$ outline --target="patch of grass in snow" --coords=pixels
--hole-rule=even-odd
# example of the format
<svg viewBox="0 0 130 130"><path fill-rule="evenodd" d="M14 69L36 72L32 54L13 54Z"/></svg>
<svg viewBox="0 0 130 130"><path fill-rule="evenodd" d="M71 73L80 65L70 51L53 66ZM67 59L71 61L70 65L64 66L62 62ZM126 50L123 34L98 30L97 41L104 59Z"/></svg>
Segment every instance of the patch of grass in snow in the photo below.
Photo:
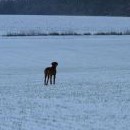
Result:
<svg viewBox="0 0 130 130"><path fill-rule="evenodd" d="M45 33L32 31L28 32L18 32L8 33L2 36L10 37L21 36L77 36L92 35L130 35L130 30L127 30L123 32L119 31L121 32L112 31L108 32L102 32L104 31L100 32L94 32L96 33L88 32L81 33L73 32L55 32Z"/></svg>

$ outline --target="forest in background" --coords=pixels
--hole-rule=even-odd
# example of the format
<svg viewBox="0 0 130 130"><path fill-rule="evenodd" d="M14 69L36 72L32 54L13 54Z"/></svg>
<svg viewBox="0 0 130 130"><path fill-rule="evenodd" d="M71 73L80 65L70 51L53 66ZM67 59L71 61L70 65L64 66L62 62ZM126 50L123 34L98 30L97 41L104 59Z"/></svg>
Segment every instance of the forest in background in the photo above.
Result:
<svg viewBox="0 0 130 130"><path fill-rule="evenodd" d="M0 14L22 14L41 15L78 15L95 16L130 16L130 0L108 0L110 1L102 0L0 0Z"/></svg>

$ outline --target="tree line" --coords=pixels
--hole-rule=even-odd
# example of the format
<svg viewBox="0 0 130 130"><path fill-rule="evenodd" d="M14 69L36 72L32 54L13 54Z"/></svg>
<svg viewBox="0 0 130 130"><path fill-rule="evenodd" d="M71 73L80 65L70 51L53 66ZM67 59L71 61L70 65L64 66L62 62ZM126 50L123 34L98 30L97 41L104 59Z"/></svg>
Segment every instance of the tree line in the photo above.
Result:
<svg viewBox="0 0 130 130"><path fill-rule="evenodd" d="M103 16L130 16L130 0L107 0L109 1L103 0L0 0L0 14L22 14L47 15L89 15L87 16L91 15L98 16L98 15Z"/></svg>

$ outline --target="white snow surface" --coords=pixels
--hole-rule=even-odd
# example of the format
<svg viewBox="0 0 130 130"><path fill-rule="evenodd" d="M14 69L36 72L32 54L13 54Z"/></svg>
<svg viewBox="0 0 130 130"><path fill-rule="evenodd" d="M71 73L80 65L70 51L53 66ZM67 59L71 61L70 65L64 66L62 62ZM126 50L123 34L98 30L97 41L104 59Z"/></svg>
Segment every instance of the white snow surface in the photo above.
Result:
<svg viewBox="0 0 130 130"><path fill-rule="evenodd" d="M55 36L47 37L0 37L0 130L129 130L130 128L130 52L130 36L62 36L59 37ZM43 81L44 76L43 73L45 67L50 66L52 61L57 61L59 64L57 69L58 71L55 85L44 86ZM27 22L26 26L31 26ZM40 26L39 23L35 26ZM6 16L0 16L1 17L8 17ZM16 17L15 15L10 17ZM14 22L12 20L8 22Z"/></svg>
<svg viewBox="0 0 130 130"><path fill-rule="evenodd" d="M26 15L0 15L0 35L4 35L12 33L38 33L54 33L56 32L61 33L59 32L68 33L74 33L72 32L81 33L86 33L109 32L123 32L130 31L130 17L99 17L88 16L90 17L82 16L52 16L32 15L34 16Z"/></svg>

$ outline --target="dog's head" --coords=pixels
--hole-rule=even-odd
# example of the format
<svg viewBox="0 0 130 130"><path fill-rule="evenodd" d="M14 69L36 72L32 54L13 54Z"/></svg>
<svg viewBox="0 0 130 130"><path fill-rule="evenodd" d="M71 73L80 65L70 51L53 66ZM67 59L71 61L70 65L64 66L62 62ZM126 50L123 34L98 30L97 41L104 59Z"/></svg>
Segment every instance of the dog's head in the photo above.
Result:
<svg viewBox="0 0 130 130"><path fill-rule="evenodd" d="M53 67L54 66L57 67L58 65L58 63L57 62L53 62L51 63Z"/></svg>

